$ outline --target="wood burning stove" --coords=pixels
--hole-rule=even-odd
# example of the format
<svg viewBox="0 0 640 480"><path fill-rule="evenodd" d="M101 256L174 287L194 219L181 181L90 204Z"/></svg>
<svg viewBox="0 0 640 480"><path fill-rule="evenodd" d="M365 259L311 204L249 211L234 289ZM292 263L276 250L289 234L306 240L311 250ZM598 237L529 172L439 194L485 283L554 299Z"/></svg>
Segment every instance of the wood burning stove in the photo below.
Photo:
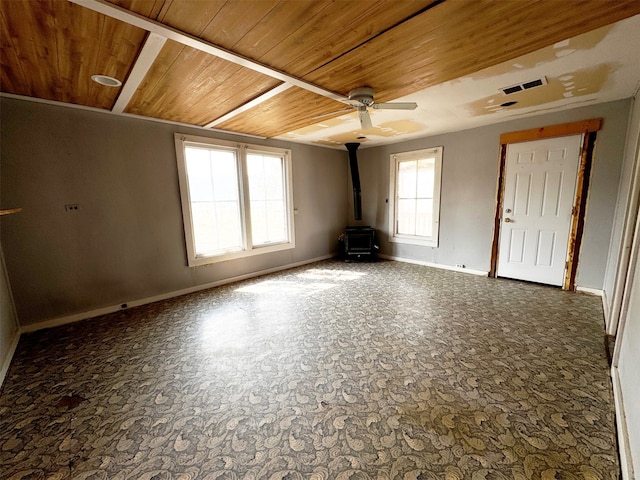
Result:
<svg viewBox="0 0 640 480"><path fill-rule="evenodd" d="M344 257L346 261L367 260L374 260L378 247L375 242L375 230L367 225L362 227L346 227L344 234Z"/></svg>

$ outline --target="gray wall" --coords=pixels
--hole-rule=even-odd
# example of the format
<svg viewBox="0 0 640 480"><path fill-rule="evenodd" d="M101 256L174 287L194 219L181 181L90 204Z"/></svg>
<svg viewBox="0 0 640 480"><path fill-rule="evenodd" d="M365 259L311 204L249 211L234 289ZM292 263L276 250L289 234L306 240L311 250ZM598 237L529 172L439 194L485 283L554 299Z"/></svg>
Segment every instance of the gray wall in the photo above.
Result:
<svg viewBox="0 0 640 480"><path fill-rule="evenodd" d="M451 266L462 264L471 269L489 271L496 196L499 156L499 137L503 133L599 117L604 118L603 127L598 136L589 195L585 228L577 280L578 286L602 289L625 142L630 103L629 99L516 120L468 130L429 137L380 147L359 150L359 167L362 184L363 222L354 222L352 211L349 218L352 224L372 225L377 229L382 254ZM396 244L388 242L388 204L389 154L436 146L444 146L443 158L439 248Z"/></svg>
<svg viewBox="0 0 640 480"><path fill-rule="evenodd" d="M344 188L347 171L347 153L323 148L221 135L191 128L76 109L3 98L1 102L2 170L2 205L23 206L23 212L3 219L2 240L19 322L25 325L159 295L249 273L312 259L335 252L339 235L347 221L347 193ZM292 148L296 240L296 249L193 268L187 266L173 134L177 132ZM79 203L80 210L65 213L64 204Z"/></svg>
<svg viewBox="0 0 640 480"><path fill-rule="evenodd" d="M626 274L631 248L631 243L636 217L637 192L632 191L634 176L637 169L637 158L640 147L640 102L636 99L632 102L627 139L625 147L625 157L622 164L620 181L608 255L607 267L603 284L604 295L605 319L608 334L615 334L620 314L620 309L622 294L621 284L618 280L623 279Z"/></svg>

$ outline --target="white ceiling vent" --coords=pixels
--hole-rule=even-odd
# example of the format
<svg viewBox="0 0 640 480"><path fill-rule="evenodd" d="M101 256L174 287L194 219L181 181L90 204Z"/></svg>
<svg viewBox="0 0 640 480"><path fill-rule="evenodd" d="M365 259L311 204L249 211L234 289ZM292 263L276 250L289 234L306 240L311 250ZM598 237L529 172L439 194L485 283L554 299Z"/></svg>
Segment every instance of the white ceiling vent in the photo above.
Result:
<svg viewBox="0 0 640 480"><path fill-rule="evenodd" d="M540 78L536 79L525 82L507 87L501 88L499 89L503 94L508 95L548 84L545 76Z"/></svg>

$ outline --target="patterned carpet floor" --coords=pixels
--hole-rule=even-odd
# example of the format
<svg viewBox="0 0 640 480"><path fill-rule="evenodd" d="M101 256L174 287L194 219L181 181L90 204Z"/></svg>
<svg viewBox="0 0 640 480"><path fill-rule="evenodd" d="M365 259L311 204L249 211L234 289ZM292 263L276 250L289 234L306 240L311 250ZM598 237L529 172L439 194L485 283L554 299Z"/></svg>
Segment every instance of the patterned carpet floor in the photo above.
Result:
<svg viewBox="0 0 640 480"><path fill-rule="evenodd" d="M590 480L619 478L612 393L603 338L601 300L597 297L514 281L494 279L395 262L347 263L331 260L22 336L0 395L0 479L170 479L363 480L368 479L443 480Z"/></svg>

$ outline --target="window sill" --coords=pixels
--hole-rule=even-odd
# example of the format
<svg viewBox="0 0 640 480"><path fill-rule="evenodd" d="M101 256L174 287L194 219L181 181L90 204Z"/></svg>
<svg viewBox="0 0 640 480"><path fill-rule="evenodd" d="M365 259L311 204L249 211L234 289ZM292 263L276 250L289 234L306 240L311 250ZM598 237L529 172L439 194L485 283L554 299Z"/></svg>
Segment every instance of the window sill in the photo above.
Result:
<svg viewBox="0 0 640 480"><path fill-rule="evenodd" d="M438 247L438 240L431 238L421 238L406 236L408 237L400 236L390 236L389 241L393 243L397 243L415 245L433 247Z"/></svg>
<svg viewBox="0 0 640 480"><path fill-rule="evenodd" d="M232 260L249 257L257 255L287 250L295 248L295 243L291 242L286 242L272 245L258 246L250 250L244 250L214 255L203 255L188 259L188 267L194 267L201 266Z"/></svg>

